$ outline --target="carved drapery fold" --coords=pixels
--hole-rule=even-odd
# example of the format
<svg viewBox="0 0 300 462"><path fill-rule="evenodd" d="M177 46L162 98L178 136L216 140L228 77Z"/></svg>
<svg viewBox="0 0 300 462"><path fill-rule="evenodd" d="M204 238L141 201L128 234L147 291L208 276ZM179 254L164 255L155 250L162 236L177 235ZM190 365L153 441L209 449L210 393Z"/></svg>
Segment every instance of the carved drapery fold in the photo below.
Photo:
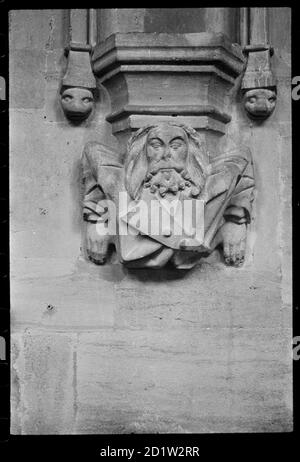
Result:
<svg viewBox="0 0 300 462"><path fill-rule="evenodd" d="M128 147L125 165L118 163L116 153L100 143L88 143L85 147L82 159L84 189L83 202L83 216L86 223L86 248L88 258L98 265L106 262L113 246L116 250L120 261L127 266L133 268L160 268L169 263L178 269L190 269L217 247L221 245L226 265L241 266L244 260L247 225L251 219L251 208L254 184L251 152L241 148L228 152L214 159L210 159L208 153L197 132L191 127L176 122L162 123L158 123L141 128L131 137Z"/></svg>

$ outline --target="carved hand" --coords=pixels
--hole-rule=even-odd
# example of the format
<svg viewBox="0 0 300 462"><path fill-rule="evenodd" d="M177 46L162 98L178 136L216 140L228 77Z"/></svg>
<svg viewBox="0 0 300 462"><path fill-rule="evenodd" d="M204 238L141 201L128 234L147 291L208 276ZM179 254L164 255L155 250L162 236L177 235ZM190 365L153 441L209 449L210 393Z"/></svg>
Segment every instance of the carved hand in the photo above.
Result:
<svg viewBox="0 0 300 462"><path fill-rule="evenodd" d="M238 224L231 222L226 222L222 227L221 232L223 240L223 250L224 254L225 264L233 266L241 266L244 261L246 241L246 224Z"/></svg>
<svg viewBox="0 0 300 462"><path fill-rule="evenodd" d="M100 235L97 231L97 224L88 222L86 225L86 249L88 257L92 262L98 265L103 265L106 261L108 250L109 245L111 242L112 235Z"/></svg>

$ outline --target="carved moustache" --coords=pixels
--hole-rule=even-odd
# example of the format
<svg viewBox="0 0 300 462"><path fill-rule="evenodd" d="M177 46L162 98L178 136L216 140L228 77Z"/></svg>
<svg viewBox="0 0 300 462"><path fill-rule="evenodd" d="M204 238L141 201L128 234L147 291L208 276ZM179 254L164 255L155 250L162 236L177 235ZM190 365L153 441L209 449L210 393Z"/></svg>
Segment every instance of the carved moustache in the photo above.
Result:
<svg viewBox="0 0 300 462"><path fill-rule="evenodd" d="M149 171L153 176L161 170L174 170L179 173L183 172L184 171L184 167L182 163L183 162L177 162L172 159L172 161L168 160L160 159L160 160L152 162L149 168Z"/></svg>

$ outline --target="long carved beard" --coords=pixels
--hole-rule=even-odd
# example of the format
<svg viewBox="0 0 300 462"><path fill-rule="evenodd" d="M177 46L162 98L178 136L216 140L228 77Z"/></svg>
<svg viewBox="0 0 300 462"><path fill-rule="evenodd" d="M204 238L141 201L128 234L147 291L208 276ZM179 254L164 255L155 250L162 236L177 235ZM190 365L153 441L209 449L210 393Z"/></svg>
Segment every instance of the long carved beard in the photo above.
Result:
<svg viewBox="0 0 300 462"><path fill-rule="evenodd" d="M158 193L161 197L172 198L178 195L182 195L187 198L188 197L194 197L199 195L200 191L200 187L195 184L192 180L190 175L185 169L179 172L174 169L170 168L171 169L161 169L154 173L147 173L144 183L144 188L150 188L150 192L153 193L159 192Z"/></svg>

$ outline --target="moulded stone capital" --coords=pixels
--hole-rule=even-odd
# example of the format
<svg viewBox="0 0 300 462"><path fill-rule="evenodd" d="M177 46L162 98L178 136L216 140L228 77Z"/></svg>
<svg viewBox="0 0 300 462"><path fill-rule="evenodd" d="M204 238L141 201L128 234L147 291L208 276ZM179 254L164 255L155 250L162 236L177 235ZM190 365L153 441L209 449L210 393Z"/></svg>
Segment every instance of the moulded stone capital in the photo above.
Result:
<svg viewBox="0 0 300 462"><path fill-rule="evenodd" d="M230 42L225 35L220 33L216 34L207 33L174 34L162 33L158 34L154 33L118 33L111 36L103 43L96 46L93 53L92 58L94 71L98 76L107 71L107 68L117 63L136 62L140 64L145 63L156 62L160 63L169 62L173 64L199 62L214 62L221 68L225 68L228 73L237 76L243 70L244 64L244 59L241 48L237 45Z"/></svg>
<svg viewBox="0 0 300 462"><path fill-rule="evenodd" d="M225 126L231 119L228 94L238 76L244 68L244 57L240 46L232 44L223 34L201 33L180 34L130 33L118 33L111 36L103 43L96 46L92 55L93 69L99 80L107 89L111 100L111 112L106 119L112 124L113 134L129 128L140 128L155 116L167 120L171 117L182 117L189 125L193 119L193 128L202 128L221 134L225 134ZM133 119L138 127L133 126Z"/></svg>

